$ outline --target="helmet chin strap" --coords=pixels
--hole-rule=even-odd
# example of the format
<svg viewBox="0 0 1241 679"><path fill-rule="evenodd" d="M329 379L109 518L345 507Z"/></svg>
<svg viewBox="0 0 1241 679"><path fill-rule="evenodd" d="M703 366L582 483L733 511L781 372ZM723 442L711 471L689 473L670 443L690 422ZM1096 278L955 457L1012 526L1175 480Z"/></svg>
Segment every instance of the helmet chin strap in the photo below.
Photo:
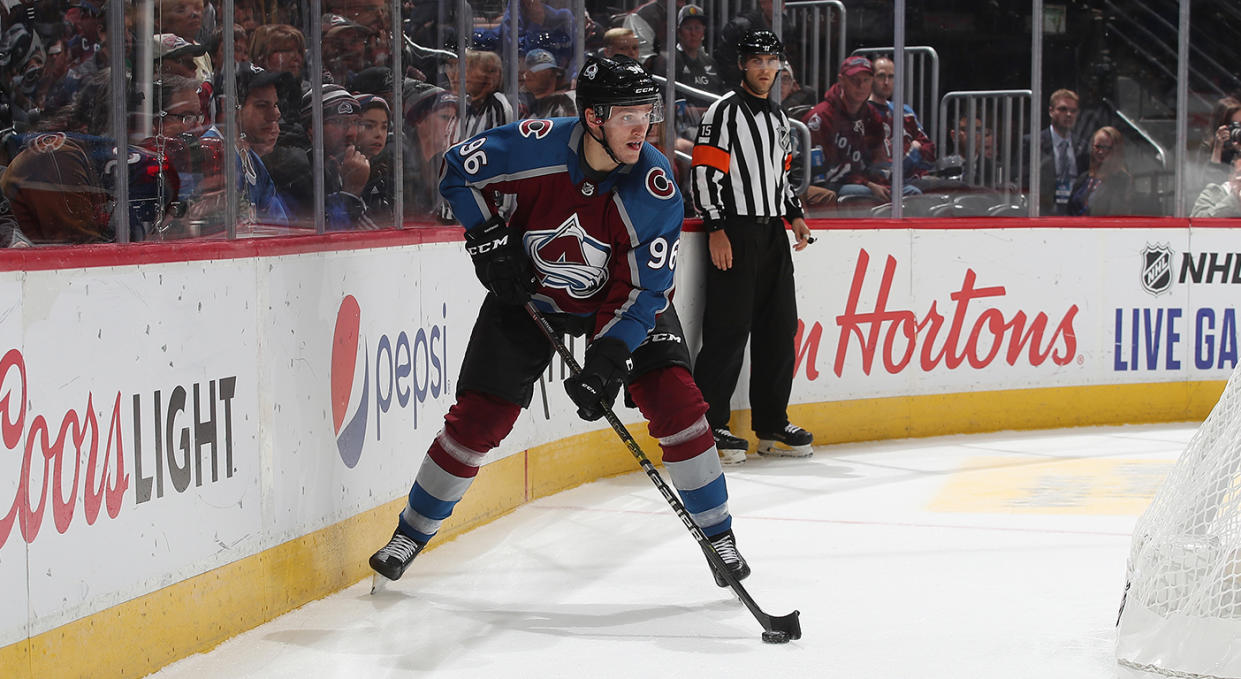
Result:
<svg viewBox="0 0 1241 679"><path fill-rule="evenodd" d="M586 130L588 135L602 146L605 151L610 158L619 165L625 165L614 153L606 139L606 134L604 134L601 126L601 133L600 137L596 137L590 129L590 125L586 125Z"/></svg>

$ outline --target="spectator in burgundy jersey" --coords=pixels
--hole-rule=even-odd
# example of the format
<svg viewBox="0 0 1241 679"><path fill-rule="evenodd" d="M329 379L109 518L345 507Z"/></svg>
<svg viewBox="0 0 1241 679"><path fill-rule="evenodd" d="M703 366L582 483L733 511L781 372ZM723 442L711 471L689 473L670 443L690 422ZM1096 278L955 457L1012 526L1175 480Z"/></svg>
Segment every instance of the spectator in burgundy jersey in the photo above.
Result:
<svg viewBox="0 0 1241 679"><path fill-rule="evenodd" d="M891 189L875 161L882 157L883 123L876 111L866 103L872 92L874 69L869 59L855 55L845 60L840 67L837 81L818 104L808 112L804 120L811 133L812 153L816 160L812 165L811 189L807 197L811 205L829 204L834 199L850 196L872 197L878 201L888 201ZM822 161L816 159L821 152Z"/></svg>

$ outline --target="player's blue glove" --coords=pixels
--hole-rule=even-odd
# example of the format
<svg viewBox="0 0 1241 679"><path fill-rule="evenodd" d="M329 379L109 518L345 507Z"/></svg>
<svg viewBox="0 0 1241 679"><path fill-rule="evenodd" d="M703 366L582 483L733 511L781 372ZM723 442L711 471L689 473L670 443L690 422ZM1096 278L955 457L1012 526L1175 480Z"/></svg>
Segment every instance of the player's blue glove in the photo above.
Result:
<svg viewBox="0 0 1241 679"><path fill-rule="evenodd" d="M610 408L631 368L630 353L624 342L613 338L602 338L592 343L587 349L584 364L578 374L565 380L565 389L568 395L578 407L578 415L585 420L593 421L603 417L605 404Z"/></svg>
<svg viewBox="0 0 1241 679"><path fill-rule="evenodd" d="M515 305L522 305L528 302L537 283L529 261L521 246L521 235L497 216L477 227L467 230L465 234L466 248L474 263L476 275L483 285L503 303Z"/></svg>

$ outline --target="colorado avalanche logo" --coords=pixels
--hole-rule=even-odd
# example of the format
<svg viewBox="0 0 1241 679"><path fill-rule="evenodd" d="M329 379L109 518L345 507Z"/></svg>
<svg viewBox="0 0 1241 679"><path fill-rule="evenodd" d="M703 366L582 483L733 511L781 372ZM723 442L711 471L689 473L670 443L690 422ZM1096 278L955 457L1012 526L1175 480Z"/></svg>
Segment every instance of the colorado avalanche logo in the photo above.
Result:
<svg viewBox="0 0 1241 679"><path fill-rule="evenodd" d="M596 76L598 72L598 65L595 63L591 63L584 70L582 76L589 80L593 80Z"/></svg>
<svg viewBox="0 0 1241 679"><path fill-rule="evenodd" d="M1172 268L1173 252L1168 244L1153 246L1148 244L1142 251L1142 274L1141 278L1142 286L1149 293L1156 296L1169 290L1172 284Z"/></svg>
<svg viewBox="0 0 1241 679"><path fill-rule="evenodd" d="M565 290L573 298L586 299L598 292L609 278L607 265L612 251L608 245L588 235L579 222L578 215L574 213L554 230L528 231L524 234L524 245L544 286Z"/></svg>
<svg viewBox="0 0 1241 679"><path fill-rule="evenodd" d="M553 125L552 121L543 119L527 119L520 122L519 131L523 137L541 139L547 136L550 132Z"/></svg>
<svg viewBox="0 0 1241 679"><path fill-rule="evenodd" d="M39 135L29 142L29 148L35 153L49 153L60 149L65 143L67 138L65 133L59 132L56 133Z"/></svg>
<svg viewBox="0 0 1241 679"><path fill-rule="evenodd" d="M670 180L662 168L654 167L647 174L645 180L645 184L648 191L657 198L664 199L670 199L676 194L676 186Z"/></svg>
<svg viewBox="0 0 1241 679"><path fill-rule="evenodd" d="M332 347L330 379L332 415L339 453L344 464L349 468L355 467L359 461L366 431L369 384L369 358L360 336L360 308L354 296L348 295L341 301L336 322ZM363 356L364 362L359 364L357 359L360 352Z"/></svg>

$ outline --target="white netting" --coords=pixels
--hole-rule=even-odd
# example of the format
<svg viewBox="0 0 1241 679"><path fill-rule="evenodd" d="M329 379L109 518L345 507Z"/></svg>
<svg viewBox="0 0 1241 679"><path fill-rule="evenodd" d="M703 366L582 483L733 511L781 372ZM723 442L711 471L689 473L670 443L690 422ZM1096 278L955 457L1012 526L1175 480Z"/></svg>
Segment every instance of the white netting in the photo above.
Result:
<svg viewBox="0 0 1241 679"><path fill-rule="evenodd" d="M1126 599L1118 623L1118 658L1123 665L1166 676L1241 677L1241 369L1234 372L1217 404L1185 449L1135 528L1128 564Z"/></svg>

